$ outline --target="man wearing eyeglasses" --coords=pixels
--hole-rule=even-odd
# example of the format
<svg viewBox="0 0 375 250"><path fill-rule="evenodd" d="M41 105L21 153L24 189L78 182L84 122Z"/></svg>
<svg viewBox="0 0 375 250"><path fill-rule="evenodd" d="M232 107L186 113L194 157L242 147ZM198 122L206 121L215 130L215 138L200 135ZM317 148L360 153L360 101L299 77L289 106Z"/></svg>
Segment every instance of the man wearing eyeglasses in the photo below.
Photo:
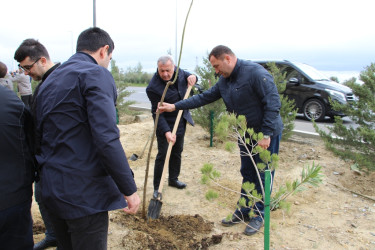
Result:
<svg viewBox="0 0 375 250"><path fill-rule="evenodd" d="M47 78L60 64L54 64L50 59L47 49L38 41L34 39L25 39L15 52L14 59L19 62L18 67L23 70L25 75L29 75L34 81L41 81L34 90L34 94L31 100L30 107L34 120L35 125L35 118L36 98L39 88ZM57 241L53 227L44 203L41 198L41 187L40 182L36 178L35 189L35 199L38 204L40 212L46 228L45 234L45 238L34 246L34 250L39 250L51 247L57 247ZM34 133L32 145L32 152L34 155L39 154L40 150L38 146L39 137L37 134L35 129L33 129Z"/></svg>

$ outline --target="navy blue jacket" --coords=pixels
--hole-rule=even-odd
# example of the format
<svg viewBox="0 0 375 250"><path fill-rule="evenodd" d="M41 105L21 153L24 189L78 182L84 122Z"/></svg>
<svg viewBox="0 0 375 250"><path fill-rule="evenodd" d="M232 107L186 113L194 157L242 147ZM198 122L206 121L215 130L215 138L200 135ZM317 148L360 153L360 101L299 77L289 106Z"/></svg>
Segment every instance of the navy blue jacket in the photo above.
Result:
<svg viewBox="0 0 375 250"><path fill-rule="evenodd" d="M189 109L196 108L215 101L222 98L226 106L228 112L234 113L238 115L245 115L248 127L253 128L257 132L262 132L266 135L275 136L282 133L283 125L279 112L281 105L280 98L272 77L263 67L255 63L238 59L233 71L229 78L220 77L219 81L212 87L206 91L189 99L175 103L176 110L181 109Z"/></svg>
<svg viewBox="0 0 375 250"><path fill-rule="evenodd" d="M0 86L0 211L25 202L32 200L32 185L35 171L31 153L27 142L26 135L32 131L27 131L27 122L32 122L31 114L25 107L24 103L18 98L14 92L3 86Z"/></svg>
<svg viewBox="0 0 375 250"><path fill-rule="evenodd" d="M94 58L87 54L78 52L51 73L40 88L36 100L36 114L37 128L41 133L41 140L40 155L36 156L41 169L41 177L42 199L48 209L64 219L73 219L101 212L122 208L127 205L123 195L132 195L137 190L126 156L119 139L119 132L116 122L116 114L115 105L117 96L115 83L113 77L107 69L98 65Z"/></svg>
<svg viewBox="0 0 375 250"><path fill-rule="evenodd" d="M167 92L165 96L164 101L168 103L175 103L183 99L188 87L187 79L191 74L183 70L179 69L178 77L174 85L169 86ZM151 111L155 120L156 115L157 105L160 101L166 85L166 83L159 75L157 71L152 78L146 90L147 95L152 105ZM172 131L178 112L179 111L175 111L169 113L165 112L159 115L159 118L157 128L157 134L160 136L164 136L165 132ZM194 123L189 110L184 110L179 125L176 135L183 135L185 132L185 127L186 121L193 125ZM172 81L175 77L175 72L172 79ZM176 72L176 66L175 69Z"/></svg>

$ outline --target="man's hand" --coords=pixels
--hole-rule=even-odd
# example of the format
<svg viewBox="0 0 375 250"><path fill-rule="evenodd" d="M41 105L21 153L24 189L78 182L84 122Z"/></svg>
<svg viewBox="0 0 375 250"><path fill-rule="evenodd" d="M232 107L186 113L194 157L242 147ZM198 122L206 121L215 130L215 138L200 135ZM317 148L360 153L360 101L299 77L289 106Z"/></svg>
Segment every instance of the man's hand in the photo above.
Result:
<svg viewBox="0 0 375 250"><path fill-rule="evenodd" d="M195 75L190 75L187 79L187 81L188 85L193 86L195 85L197 78Z"/></svg>
<svg viewBox="0 0 375 250"><path fill-rule="evenodd" d="M176 141L176 135L174 135L169 131L165 133L165 136L168 143L172 142L172 145L174 145Z"/></svg>
<svg viewBox="0 0 375 250"><path fill-rule="evenodd" d="M258 145L264 149L267 149L270 145L271 139L269 138L266 139L264 138L258 141Z"/></svg>
<svg viewBox="0 0 375 250"><path fill-rule="evenodd" d="M160 101L158 104L158 111L159 109L160 113L167 112L173 112L175 110L175 106L174 104L170 104L165 102L164 101L162 106L160 106Z"/></svg>
<svg viewBox="0 0 375 250"><path fill-rule="evenodd" d="M123 209L125 213L132 214L136 214L137 211L140 205L140 199L137 193L136 192L129 196L124 196L128 204L128 206Z"/></svg>

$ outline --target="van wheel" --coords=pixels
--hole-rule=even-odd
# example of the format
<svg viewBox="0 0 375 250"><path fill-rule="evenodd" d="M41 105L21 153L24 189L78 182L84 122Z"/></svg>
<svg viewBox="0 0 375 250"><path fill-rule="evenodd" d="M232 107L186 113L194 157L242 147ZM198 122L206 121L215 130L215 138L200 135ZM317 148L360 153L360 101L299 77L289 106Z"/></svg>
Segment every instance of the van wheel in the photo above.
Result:
<svg viewBox="0 0 375 250"><path fill-rule="evenodd" d="M314 119L316 121L320 121L324 120L325 116L325 107L323 103L320 100L316 99L310 99L304 104L303 109L303 113L306 119L310 120Z"/></svg>

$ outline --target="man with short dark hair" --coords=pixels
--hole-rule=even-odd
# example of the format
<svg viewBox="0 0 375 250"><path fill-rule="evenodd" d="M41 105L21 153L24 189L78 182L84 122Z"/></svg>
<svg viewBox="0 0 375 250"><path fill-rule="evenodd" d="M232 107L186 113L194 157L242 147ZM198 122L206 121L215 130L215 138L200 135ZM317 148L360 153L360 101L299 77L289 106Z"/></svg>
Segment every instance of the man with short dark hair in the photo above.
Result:
<svg viewBox="0 0 375 250"><path fill-rule="evenodd" d="M33 80L41 82L36 87L34 94L31 98L30 107L34 122L32 124L33 128L30 130L34 132L32 138L31 148L33 155L40 154L39 143L40 138L35 129L35 113L36 101L35 97L37 96L39 89L47 78L61 63L54 64L51 60L48 52L44 45L37 40L33 39L25 39L20 45L15 52L14 59L19 62L18 66L22 70L26 77L32 77ZM44 222L46 230L45 233L45 238L34 245L34 250L42 250L51 247L58 246L52 223L49 218L49 216L41 197L41 185L37 177L35 184L35 199L38 204L40 213ZM35 163L37 165L36 160Z"/></svg>
<svg viewBox="0 0 375 250"><path fill-rule="evenodd" d="M253 128L256 133L262 132L264 136L261 140L257 141L257 145L265 149L269 150L271 154L278 154L283 126L281 118L279 113L281 105L280 98L276 86L273 81L273 77L260 65L249 61L238 59L231 49L223 45L219 45L212 49L209 58L211 64L215 70L216 74L221 75L218 82L208 90L200 94L186 100L180 101L174 104L164 103L159 108L161 112L196 108L215 101L222 98L228 111L237 115L245 115L248 128ZM236 209L230 220L223 219L221 223L225 226L231 226L237 224L241 221L250 221L244 232L247 235L252 235L258 232L263 224L263 220L264 206L262 202L257 202L254 210L255 216L251 218L249 215L252 209L243 207ZM260 181L264 185L264 172L260 173L261 181L257 175L256 168L246 152L252 152L252 143L246 144L246 146L239 143L239 147L241 152L241 167L240 171L243 178L243 183L247 182L254 183L258 193L262 193ZM246 205L250 201L245 192L242 188L241 195L246 201ZM262 162L258 154L253 157L256 164ZM271 175L274 176L274 170Z"/></svg>
<svg viewBox="0 0 375 250"><path fill-rule="evenodd" d="M42 197L51 216L58 240L64 249L107 249L108 221L108 211L123 208L126 213L135 214L139 208L140 200L135 182L124 151L119 139L119 130L116 124L116 111L115 106L117 95L116 87L113 77L107 68L111 60L114 44L108 33L97 27L84 30L79 36L77 43L77 52L51 74L40 88L36 98L37 104L36 108L37 128L41 136L40 146L41 153L36 157L41 168Z"/></svg>

